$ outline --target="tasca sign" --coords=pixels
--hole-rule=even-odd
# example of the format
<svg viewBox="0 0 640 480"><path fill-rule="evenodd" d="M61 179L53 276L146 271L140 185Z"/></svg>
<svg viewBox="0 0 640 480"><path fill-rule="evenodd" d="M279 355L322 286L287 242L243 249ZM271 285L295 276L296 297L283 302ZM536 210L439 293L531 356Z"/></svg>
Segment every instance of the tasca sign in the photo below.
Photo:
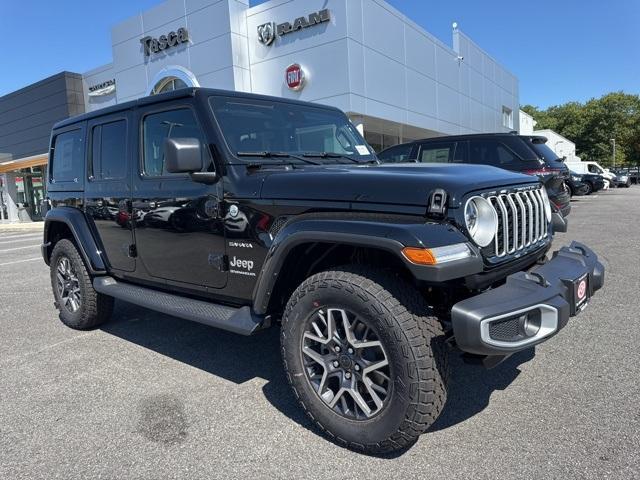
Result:
<svg viewBox="0 0 640 480"><path fill-rule="evenodd" d="M317 12L312 13L305 17L298 17L292 23L288 22L277 24L274 22L265 23L257 27L259 42L267 46L272 44L277 36L283 36L293 32L331 21L331 15L329 9L324 9Z"/></svg>
<svg viewBox="0 0 640 480"><path fill-rule="evenodd" d="M174 31L169 32L167 35L162 35L156 39L150 36L143 37L140 41L144 48L144 55L149 56L153 53L158 53L167 49L178 46L180 44L189 42L189 34L186 28L181 27Z"/></svg>

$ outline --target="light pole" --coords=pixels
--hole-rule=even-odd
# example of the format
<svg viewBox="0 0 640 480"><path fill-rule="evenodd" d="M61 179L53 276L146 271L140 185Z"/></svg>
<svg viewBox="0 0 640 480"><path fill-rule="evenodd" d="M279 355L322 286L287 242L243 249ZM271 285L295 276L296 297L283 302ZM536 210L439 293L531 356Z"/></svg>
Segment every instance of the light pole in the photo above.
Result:
<svg viewBox="0 0 640 480"><path fill-rule="evenodd" d="M616 142L615 138L613 138L609 140L612 144L613 149L612 147L613 153L612 151L613 160L613 164L612 168L615 168L616 152Z"/></svg>

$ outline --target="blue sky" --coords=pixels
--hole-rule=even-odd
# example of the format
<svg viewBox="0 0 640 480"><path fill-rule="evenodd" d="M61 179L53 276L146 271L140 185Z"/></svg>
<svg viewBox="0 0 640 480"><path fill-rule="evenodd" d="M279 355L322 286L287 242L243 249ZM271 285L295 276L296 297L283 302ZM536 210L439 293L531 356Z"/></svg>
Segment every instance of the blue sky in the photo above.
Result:
<svg viewBox="0 0 640 480"><path fill-rule="evenodd" d="M582 101L612 91L623 90L629 93L640 94L640 46L636 31L640 25L640 0L539 0L535 2L522 2L515 0L387 0L394 6L447 44L451 45L451 23L456 20L463 31L520 79L520 99L522 104L530 103L544 107L573 100ZM113 24L157 4L159 0L113 0L97 3L84 0L0 0L0 29L4 42L0 55L0 96L63 70L82 72L111 61L110 29ZM262 1L252 0L252 6Z"/></svg>

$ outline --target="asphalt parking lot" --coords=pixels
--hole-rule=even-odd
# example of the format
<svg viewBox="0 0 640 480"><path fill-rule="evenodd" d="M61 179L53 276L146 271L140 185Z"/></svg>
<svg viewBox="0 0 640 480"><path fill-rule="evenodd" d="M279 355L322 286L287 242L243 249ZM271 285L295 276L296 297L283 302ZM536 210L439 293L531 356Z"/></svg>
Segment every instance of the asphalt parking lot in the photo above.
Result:
<svg viewBox="0 0 640 480"><path fill-rule="evenodd" d="M300 411L282 374L276 328L249 339L118 303L112 322L92 332L71 331L59 322L50 290L48 270L39 257L40 233L0 229L0 478L154 478L476 478L640 478L640 332L637 313L640 307L640 186L575 199L568 233L556 236L556 248L574 239L587 243L602 257L607 269L606 285L583 314L573 320L557 337L529 352L514 356L492 371L464 364L452 356L453 369L448 402L440 419L412 449L394 458L372 458L342 449L320 437Z"/></svg>

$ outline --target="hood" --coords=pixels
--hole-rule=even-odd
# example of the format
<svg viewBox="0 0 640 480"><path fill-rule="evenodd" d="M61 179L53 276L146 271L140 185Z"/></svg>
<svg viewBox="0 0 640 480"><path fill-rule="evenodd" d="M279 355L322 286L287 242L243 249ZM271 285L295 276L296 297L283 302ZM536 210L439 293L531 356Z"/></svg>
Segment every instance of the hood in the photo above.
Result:
<svg viewBox="0 0 640 480"><path fill-rule="evenodd" d="M462 197L472 191L534 183L538 183L538 178L484 165L460 164L425 164L407 163L358 166L354 165L329 165L318 167L302 167L294 170L265 172L260 198L266 199L336 201L425 206L432 191L438 188L444 189L448 193L450 209L457 207Z"/></svg>

